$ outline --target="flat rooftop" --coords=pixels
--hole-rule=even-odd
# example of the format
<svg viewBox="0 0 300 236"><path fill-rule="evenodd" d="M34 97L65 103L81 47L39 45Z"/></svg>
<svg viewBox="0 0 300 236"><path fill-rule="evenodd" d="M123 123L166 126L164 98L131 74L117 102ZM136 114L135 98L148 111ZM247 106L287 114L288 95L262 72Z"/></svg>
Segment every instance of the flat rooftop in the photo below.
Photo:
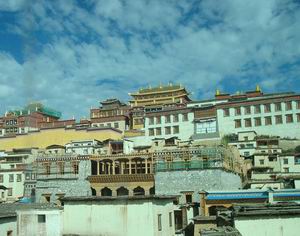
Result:
<svg viewBox="0 0 300 236"><path fill-rule="evenodd" d="M300 204L294 203L279 203L275 204L252 204L248 205L236 204L233 205L233 215L237 217L245 217L250 216L248 217L255 216L277 216L288 215L286 216L296 215L300 216Z"/></svg>
<svg viewBox="0 0 300 236"><path fill-rule="evenodd" d="M124 200L128 201L141 200L175 200L180 196L174 195L143 195L139 196L91 196L65 197L60 200L65 201L109 201Z"/></svg>
<svg viewBox="0 0 300 236"><path fill-rule="evenodd" d="M0 206L0 218L13 217L17 216L16 215L16 211L23 210L47 210L62 209L62 208L54 204L40 203L32 203L28 204L22 203L1 203Z"/></svg>

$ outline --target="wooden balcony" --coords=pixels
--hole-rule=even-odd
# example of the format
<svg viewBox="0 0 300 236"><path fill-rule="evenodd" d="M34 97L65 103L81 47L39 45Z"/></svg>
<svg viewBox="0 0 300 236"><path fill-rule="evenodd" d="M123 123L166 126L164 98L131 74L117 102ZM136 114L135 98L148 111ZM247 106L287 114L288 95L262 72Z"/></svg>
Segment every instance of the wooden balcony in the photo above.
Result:
<svg viewBox="0 0 300 236"><path fill-rule="evenodd" d="M118 174L114 175L97 175L89 176L88 179L91 183L109 183L128 182L153 182L154 180L154 174Z"/></svg>

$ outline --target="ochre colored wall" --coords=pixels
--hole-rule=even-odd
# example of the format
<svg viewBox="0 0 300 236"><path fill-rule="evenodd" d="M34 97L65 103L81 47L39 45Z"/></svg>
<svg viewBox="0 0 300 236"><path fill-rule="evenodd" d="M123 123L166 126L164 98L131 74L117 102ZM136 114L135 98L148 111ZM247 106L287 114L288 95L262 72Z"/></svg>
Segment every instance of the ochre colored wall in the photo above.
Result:
<svg viewBox="0 0 300 236"><path fill-rule="evenodd" d="M0 138L0 150L10 151L14 148L29 148L34 147L41 148L45 148L50 145L55 144L60 145L64 145L72 140L79 140L96 139L102 141L107 139L111 139L118 140L122 138L122 134L110 129L104 130L95 130L91 131L59 128L54 129L46 129L39 132L35 132L24 135L17 135L16 137L6 138Z"/></svg>

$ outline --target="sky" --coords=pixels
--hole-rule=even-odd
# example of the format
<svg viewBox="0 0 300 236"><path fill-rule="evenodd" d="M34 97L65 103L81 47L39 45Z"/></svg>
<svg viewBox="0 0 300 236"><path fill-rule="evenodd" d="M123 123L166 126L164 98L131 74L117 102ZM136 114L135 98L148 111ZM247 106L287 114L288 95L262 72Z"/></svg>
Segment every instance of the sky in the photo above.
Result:
<svg viewBox="0 0 300 236"><path fill-rule="evenodd" d="M20 108L30 102L37 101L61 111L64 119L89 117L89 108L99 106L99 101L109 98L118 98L125 102L130 99L128 93L137 91L141 87L155 86L171 83L184 85L191 94L191 98L195 100L213 98L216 89L232 93L253 90L258 83L265 93L288 91L300 92L300 0L290 0L128 0L0 0L0 113L3 114L6 110Z"/></svg>

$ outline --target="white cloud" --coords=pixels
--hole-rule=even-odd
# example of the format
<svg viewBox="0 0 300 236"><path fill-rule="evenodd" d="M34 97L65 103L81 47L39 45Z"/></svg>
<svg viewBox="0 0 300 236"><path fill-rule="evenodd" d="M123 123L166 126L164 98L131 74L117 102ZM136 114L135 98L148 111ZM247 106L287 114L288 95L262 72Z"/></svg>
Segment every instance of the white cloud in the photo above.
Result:
<svg viewBox="0 0 300 236"><path fill-rule="evenodd" d="M0 80L4 87L0 87L0 91L19 91L19 97L4 100L5 104L21 106L29 100L42 100L52 107L62 110L68 119L73 115L86 116L91 105L96 106L99 100L109 97L118 97L124 100L128 99L127 93L134 91L140 86L155 85L171 81L184 84L197 96L205 97L213 93L217 87L226 87L226 83L231 83L237 91L242 89L237 86L253 86L252 78L256 78L255 83L260 83L270 91L274 91L279 87L283 87L283 80L287 89L292 88L299 79L299 63L292 66L283 74L279 68L286 64L295 63L300 54L300 34L297 23L300 19L300 11L294 11L295 7L292 2L284 4L279 1L228 1L200 1L198 5L180 1L136 1L86 1L93 10L89 11L71 1L42 1L34 2L29 11L23 12L16 33L21 33L26 40L25 62L19 65L14 58L5 54L0 54ZM196 11L198 6L199 11L185 16L191 10ZM33 36L38 34L42 39ZM42 45L39 41L46 41Z"/></svg>
<svg viewBox="0 0 300 236"><path fill-rule="evenodd" d="M13 12L17 11L22 10L26 3L26 0L2 0L4 1L0 1L0 11L9 11Z"/></svg>

